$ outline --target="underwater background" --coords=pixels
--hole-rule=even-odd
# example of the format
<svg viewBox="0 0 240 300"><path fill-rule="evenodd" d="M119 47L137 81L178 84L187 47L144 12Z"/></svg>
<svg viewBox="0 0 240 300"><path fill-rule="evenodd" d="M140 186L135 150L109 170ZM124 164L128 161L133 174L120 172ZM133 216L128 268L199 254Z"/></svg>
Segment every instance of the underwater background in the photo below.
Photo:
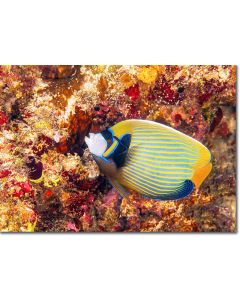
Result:
<svg viewBox="0 0 240 300"><path fill-rule="evenodd" d="M0 66L0 231L9 232L112 232L116 231L135 232L232 232L236 230L236 66L115 66ZM105 176L101 175L97 166L85 144L84 138L90 131L97 133L123 120L135 118L155 121L172 127L200 141L212 152L213 169L198 191L197 189L188 197L178 201L164 201L144 200L139 195L134 193L127 199L120 196L111 186Z"/></svg>

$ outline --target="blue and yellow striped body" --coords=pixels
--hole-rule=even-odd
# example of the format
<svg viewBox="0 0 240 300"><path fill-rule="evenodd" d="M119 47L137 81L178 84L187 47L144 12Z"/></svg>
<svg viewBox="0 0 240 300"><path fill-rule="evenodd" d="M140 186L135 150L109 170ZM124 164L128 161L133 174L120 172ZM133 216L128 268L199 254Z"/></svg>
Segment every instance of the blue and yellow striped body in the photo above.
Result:
<svg viewBox="0 0 240 300"><path fill-rule="evenodd" d="M110 129L115 137L120 139L126 134L131 134L131 140L125 163L117 172L115 180L122 186L127 189L133 190L143 195L144 197L159 200L176 200L185 197L191 193L194 187L198 188L210 172L212 167L211 161L211 155L208 149L199 142L192 138L178 131L164 125L150 121L136 120L127 120L117 124ZM104 154L103 156L107 158L114 151L117 146L117 141L114 141Z"/></svg>

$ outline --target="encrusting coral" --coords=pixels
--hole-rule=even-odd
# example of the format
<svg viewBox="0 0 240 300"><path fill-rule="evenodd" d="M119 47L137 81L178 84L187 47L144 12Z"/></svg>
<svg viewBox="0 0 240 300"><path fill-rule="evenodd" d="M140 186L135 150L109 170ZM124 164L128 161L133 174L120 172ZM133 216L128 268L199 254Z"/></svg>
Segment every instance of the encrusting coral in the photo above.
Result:
<svg viewBox="0 0 240 300"><path fill-rule="evenodd" d="M98 66L0 66L0 231L27 232L77 232L81 231L94 232L113 232L118 231L139 232L234 232L236 228L236 72L236 66ZM157 201L143 199L133 192L128 199L122 199L99 170L84 142L84 137L90 132L99 132L123 120L132 118L153 120L170 126L200 141L209 148L212 154L213 170L201 188L188 197L179 201Z"/></svg>

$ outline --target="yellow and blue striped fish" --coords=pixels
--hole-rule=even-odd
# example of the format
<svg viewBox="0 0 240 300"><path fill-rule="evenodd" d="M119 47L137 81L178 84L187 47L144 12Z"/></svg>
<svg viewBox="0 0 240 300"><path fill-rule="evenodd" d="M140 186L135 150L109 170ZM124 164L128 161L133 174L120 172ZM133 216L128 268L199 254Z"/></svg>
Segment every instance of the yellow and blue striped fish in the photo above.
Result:
<svg viewBox="0 0 240 300"><path fill-rule="evenodd" d="M142 120L127 120L117 124L101 133L95 134L90 133L90 137L86 137L86 142L101 170L104 174L108 176L114 187L118 189L122 196L127 197L130 190L134 190L146 198L158 200L177 200L186 197L193 191L194 187L198 189L210 172L212 168L210 151L203 145L194 139L176 130L164 125L155 122Z"/></svg>

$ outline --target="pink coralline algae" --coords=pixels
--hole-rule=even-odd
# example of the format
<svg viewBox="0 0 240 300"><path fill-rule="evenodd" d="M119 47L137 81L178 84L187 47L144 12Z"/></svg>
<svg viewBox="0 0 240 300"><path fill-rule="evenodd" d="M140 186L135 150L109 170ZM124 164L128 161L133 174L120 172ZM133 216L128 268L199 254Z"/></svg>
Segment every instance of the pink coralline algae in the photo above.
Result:
<svg viewBox="0 0 240 300"><path fill-rule="evenodd" d="M123 66L119 65L107 66L59 66L0 66L0 231L7 232L120 232L234 232L236 228L236 66L159 66L155 65L139 66ZM212 155L213 169L210 175L199 190L195 190L190 196L179 201L161 201L147 200L132 192L127 199L121 197L98 168L84 141L85 136L90 132L97 133L119 122L131 118L150 120L170 126L200 141L210 149Z"/></svg>

